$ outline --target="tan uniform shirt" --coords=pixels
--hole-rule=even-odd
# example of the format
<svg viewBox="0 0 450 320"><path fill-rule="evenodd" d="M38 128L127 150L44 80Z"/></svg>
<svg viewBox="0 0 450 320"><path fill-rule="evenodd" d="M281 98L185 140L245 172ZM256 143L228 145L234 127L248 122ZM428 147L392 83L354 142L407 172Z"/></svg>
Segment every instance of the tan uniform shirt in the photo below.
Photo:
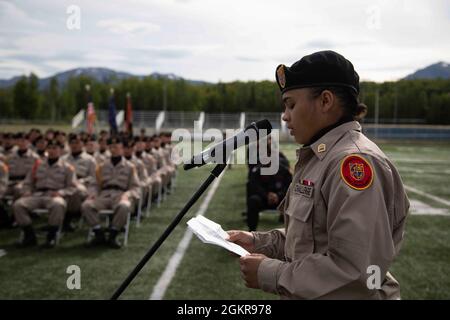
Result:
<svg viewBox="0 0 450 320"><path fill-rule="evenodd" d="M10 172L9 175L11 181L20 181L24 180L26 176L31 170L36 160L40 157L29 148L22 156L18 154L18 150L14 152L6 158L6 163L8 166Z"/></svg>
<svg viewBox="0 0 450 320"><path fill-rule="evenodd" d="M84 152L83 152L77 157L75 157L70 153L62 157L62 159L70 164L74 167L78 182L83 184L87 188L89 193L96 192L96 163L94 157Z"/></svg>
<svg viewBox="0 0 450 320"><path fill-rule="evenodd" d="M261 262L258 272L258 280L261 288L266 291L278 294L283 298L292 299L370 299L399 298L398 282L387 272L398 252L403 238L405 220L410 205L399 174L394 166L379 148L361 133L361 126L357 121L345 123L330 131L310 146L299 149L294 177L285 198L278 208L285 214L285 228L266 232L255 232L255 250L270 257ZM368 280L373 273L372 265L380 268L381 289L369 289ZM347 159L357 159L353 163Z"/></svg>
<svg viewBox="0 0 450 320"><path fill-rule="evenodd" d="M114 196L121 193L124 193L130 197L135 199L139 198L140 192L140 187L137 175L136 168L133 164L122 157L121 161L114 166L110 160L109 160L98 166L97 171L97 181L99 189L102 194L110 194Z"/></svg>
<svg viewBox="0 0 450 320"><path fill-rule="evenodd" d="M35 195L43 195L53 191L58 191L62 197L71 196L76 190L76 180L75 169L69 164L60 158L57 162L50 166L47 161L37 160L25 179L23 187L24 188L23 193L31 192Z"/></svg>
<svg viewBox="0 0 450 320"><path fill-rule="evenodd" d="M133 155L128 161L129 161L135 165L137 172L139 183L142 187L147 187L149 182L150 182L146 167L142 160Z"/></svg>
<svg viewBox="0 0 450 320"><path fill-rule="evenodd" d="M157 162L155 158L150 154L146 152L143 152L141 157L138 159L141 159L146 167L147 171L147 174L150 176L156 172L157 170Z"/></svg>
<svg viewBox="0 0 450 320"><path fill-rule="evenodd" d="M101 164L105 162L110 159L111 155L109 151L110 150L106 150L102 153L99 151L95 152L94 157L96 161L97 164Z"/></svg>

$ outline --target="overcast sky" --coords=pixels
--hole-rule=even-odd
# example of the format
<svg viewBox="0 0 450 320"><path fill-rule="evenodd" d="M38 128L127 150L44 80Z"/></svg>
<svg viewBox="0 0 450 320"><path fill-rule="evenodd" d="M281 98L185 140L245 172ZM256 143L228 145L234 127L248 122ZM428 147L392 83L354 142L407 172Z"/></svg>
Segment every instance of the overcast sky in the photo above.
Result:
<svg viewBox="0 0 450 320"><path fill-rule="evenodd" d="M351 61L362 79L378 81L395 80L437 61L450 62L450 0L347 0L343 1L257 0L130 0L88 1L32 0L8 1L0 0L0 78L4 79L33 71L40 77L46 77L65 70L80 67L103 67L143 75L154 72L171 73L190 79L211 81L256 80L274 80L275 67L281 63L290 65L303 56L319 50L332 49L342 54ZM76 20L75 11L66 12L72 4L80 9L80 19Z"/></svg>

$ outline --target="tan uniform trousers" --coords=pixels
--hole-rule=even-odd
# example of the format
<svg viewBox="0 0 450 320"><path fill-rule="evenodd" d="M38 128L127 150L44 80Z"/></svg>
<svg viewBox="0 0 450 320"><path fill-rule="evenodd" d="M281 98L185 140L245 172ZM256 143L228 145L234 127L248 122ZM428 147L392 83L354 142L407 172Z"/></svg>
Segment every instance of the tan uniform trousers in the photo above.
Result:
<svg viewBox="0 0 450 320"><path fill-rule="evenodd" d="M93 227L100 224L99 211L102 210L113 210L114 214L111 226L119 230L124 227L127 221L127 217L133 206L132 202L129 200L125 201L121 200L122 192L113 192L115 193L110 192L103 192L94 199L89 199L83 202L82 207L82 213L83 217L87 220L88 224Z"/></svg>
<svg viewBox="0 0 450 320"><path fill-rule="evenodd" d="M154 195L158 194L159 189L162 188L163 184L162 179L158 172L156 172L151 175L152 194Z"/></svg>
<svg viewBox="0 0 450 320"><path fill-rule="evenodd" d="M68 197L67 202L67 210L68 214L76 214L80 212L81 212L81 208L82 204L87 197L88 197L88 193L87 189L84 185L80 184L78 184L76 190L72 195Z"/></svg>
<svg viewBox="0 0 450 320"><path fill-rule="evenodd" d="M60 226L62 223L65 215L66 209L66 201L61 197L52 197L44 195L32 195L32 196L20 198L13 205L13 211L15 219L19 226L23 227L29 225L31 225L32 221L30 215L31 212L36 209L49 209L49 215L48 222L50 226Z"/></svg>

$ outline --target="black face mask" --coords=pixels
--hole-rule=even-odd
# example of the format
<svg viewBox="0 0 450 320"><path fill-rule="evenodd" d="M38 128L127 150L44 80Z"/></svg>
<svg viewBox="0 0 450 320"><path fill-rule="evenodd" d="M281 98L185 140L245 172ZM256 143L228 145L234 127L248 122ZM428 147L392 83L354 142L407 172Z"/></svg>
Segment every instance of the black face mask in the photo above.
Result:
<svg viewBox="0 0 450 320"><path fill-rule="evenodd" d="M8 146L5 146L4 149L5 151L9 151L14 147L12 145Z"/></svg>
<svg viewBox="0 0 450 320"><path fill-rule="evenodd" d="M58 161L59 158L58 157L56 158L50 159L49 157L48 161L48 164L51 166Z"/></svg>
<svg viewBox="0 0 450 320"><path fill-rule="evenodd" d="M92 152L85 151L90 155L93 156L94 154L94 152L90 153Z"/></svg>
<svg viewBox="0 0 450 320"><path fill-rule="evenodd" d="M23 149L25 150L19 150L17 151L19 156L23 156L27 151L27 149Z"/></svg>
<svg viewBox="0 0 450 320"><path fill-rule="evenodd" d="M74 152L76 153L72 152L72 156L75 158L77 158L81 155L82 151L78 151L80 152Z"/></svg>
<svg viewBox="0 0 450 320"><path fill-rule="evenodd" d="M38 155L41 156L45 155L45 149L41 150L37 150Z"/></svg>
<svg viewBox="0 0 450 320"><path fill-rule="evenodd" d="M141 157L143 152L141 151L137 151L135 152L136 156L140 158Z"/></svg>
<svg viewBox="0 0 450 320"><path fill-rule="evenodd" d="M119 156L115 157L111 157L111 161L114 166L115 166L121 161L122 157L123 156Z"/></svg>
<svg viewBox="0 0 450 320"><path fill-rule="evenodd" d="M125 156L125 159L130 160L132 159L132 156Z"/></svg>

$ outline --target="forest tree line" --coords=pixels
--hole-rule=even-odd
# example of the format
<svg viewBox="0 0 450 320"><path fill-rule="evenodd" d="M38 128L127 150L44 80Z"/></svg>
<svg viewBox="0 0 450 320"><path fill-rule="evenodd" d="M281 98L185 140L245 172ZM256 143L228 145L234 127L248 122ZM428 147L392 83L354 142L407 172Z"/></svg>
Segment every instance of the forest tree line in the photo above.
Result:
<svg viewBox="0 0 450 320"><path fill-rule="evenodd" d="M24 76L12 87L0 89L0 119L10 119L68 121L81 109L86 107L88 97L85 87L88 83L91 88L90 93L96 109L107 110L110 96L110 89L114 87L114 97L117 110L125 109L126 103L126 93L130 93L134 110L141 110L194 111L203 111L211 113L256 112L281 112L282 108L279 89L273 81L259 81L197 84L182 79L176 80L150 77L140 78L130 78L118 81L113 79L104 84L86 76L72 77L65 85L61 85L54 77L47 89L39 90L39 78L32 73L29 76ZM374 119L375 106L378 100L380 122L415 122L431 124L450 124L450 80L436 79L434 80L404 80L380 83L362 82L360 100L368 106L368 119Z"/></svg>

